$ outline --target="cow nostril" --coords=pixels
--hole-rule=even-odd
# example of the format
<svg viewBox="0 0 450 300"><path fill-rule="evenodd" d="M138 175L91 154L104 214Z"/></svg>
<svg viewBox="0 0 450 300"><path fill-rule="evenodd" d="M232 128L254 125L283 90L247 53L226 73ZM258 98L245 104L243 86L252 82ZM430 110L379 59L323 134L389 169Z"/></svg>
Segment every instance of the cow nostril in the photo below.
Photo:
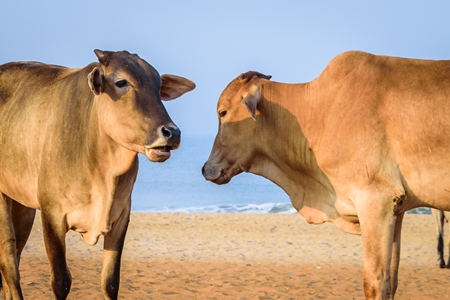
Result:
<svg viewBox="0 0 450 300"><path fill-rule="evenodd" d="M170 139L172 136L172 130L171 132L170 128L162 127L161 130L162 134L165 138Z"/></svg>
<svg viewBox="0 0 450 300"><path fill-rule="evenodd" d="M161 129L161 133L163 137L167 140L169 140L174 141L179 140L181 132L180 131L177 126L162 126Z"/></svg>

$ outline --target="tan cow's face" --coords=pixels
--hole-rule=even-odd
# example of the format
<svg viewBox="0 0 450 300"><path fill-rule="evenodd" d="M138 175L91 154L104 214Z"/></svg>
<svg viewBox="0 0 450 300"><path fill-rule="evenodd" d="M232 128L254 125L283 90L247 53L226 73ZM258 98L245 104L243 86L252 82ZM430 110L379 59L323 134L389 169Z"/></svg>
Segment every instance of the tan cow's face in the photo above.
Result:
<svg viewBox="0 0 450 300"><path fill-rule="evenodd" d="M95 50L101 66L93 69L88 78L89 84L96 97L94 101L98 101L99 123L105 133L116 142L130 150L144 154L150 161L162 162L170 158L170 150L177 149L180 143L180 131L170 118L161 100L172 100L195 88L195 84L186 78L170 75L160 75L154 68L135 54L131 54L126 51L114 52Z"/></svg>
<svg viewBox="0 0 450 300"><path fill-rule="evenodd" d="M233 80L225 89L222 93L218 101L217 112L219 120L219 129L209 158L202 170L203 174L206 179L218 184L224 184L229 182L232 177L240 173L249 171L253 162L258 158L258 149L257 145L258 133L258 126L257 119L259 113L256 108L260 97L259 91L258 78L270 79L270 76L266 76L255 72L247 72Z"/></svg>

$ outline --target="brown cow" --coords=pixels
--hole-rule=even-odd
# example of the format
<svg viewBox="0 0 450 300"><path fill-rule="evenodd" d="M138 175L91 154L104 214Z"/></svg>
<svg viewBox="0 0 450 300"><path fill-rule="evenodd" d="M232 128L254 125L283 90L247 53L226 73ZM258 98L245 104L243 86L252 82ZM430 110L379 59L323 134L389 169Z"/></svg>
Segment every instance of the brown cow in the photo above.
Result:
<svg viewBox="0 0 450 300"><path fill-rule="evenodd" d="M180 141L180 131L170 118L161 101L174 99L195 88L194 83L187 79L172 75L160 75L153 67L135 54L94 50L100 63L92 63L80 70L32 62L9 63L0 66L0 265L5 299L22 299L18 266L21 253L29 235L37 209L41 210L44 240L51 269L51 280L55 299L66 299L71 285L71 276L65 258L65 236L68 229L81 233L86 244L95 245L100 235L104 235L103 267L101 281L105 299L117 299L120 277L120 260L129 219L132 189L137 175L138 163L137 153L145 154L148 159L155 162L163 162L169 158L171 150L178 149Z"/></svg>
<svg viewBox="0 0 450 300"><path fill-rule="evenodd" d="M217 109L220 126L209 158L203 168L204 178L218 184L226 184L234 176L242 172L249 172L265 177L281 187L290 196L293 206L311 223L331 222L345 232L362 235L364 258L364 291L367 299L393 299L397 286L402 218L406 211L419 206L434 207L450 211L450 61L417 60L373 55L355 51L341 54L333 59L319 77L310 82L302 84L288 84L269 81L270 77L256 72L248 72L237 77L225 88L219 99Z"/></svg>

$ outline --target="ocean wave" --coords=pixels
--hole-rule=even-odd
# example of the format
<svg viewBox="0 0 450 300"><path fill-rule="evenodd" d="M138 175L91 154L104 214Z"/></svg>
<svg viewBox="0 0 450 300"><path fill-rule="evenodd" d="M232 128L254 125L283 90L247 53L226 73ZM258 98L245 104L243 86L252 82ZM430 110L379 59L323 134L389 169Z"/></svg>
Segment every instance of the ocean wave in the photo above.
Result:
<svg viewBox="0 0 450 300"><path fill-rule="evenodd" d="M137 208L132 211L149 212L172 212L195 213L235 213L272 214L293 214L297 212L293 206L289 203L265 203L261 204L228 204L212 205L202 206L180 207L169 206L154 208ZM409 214L431 214L430 208L419 207L406 212Z"/></svg>
<svg viewBox="0 0 450 300"><path fill-rule="evenodd" d="M155 212L173 212L196 213L244 213L265 214L269 213L278 214L291 214L297 212L290 203L264 203L262 204L229 204L211 205L203 206L181 207L166 206L168 207L153 208L141 209L137 208L136 211Z"/></svg>
<svg viewBox="0 0 450 300"><path fill-rule="evenodd" d="M431 214L431 210L430 208L420 207L418 208L417 208L407 211L407 214Z"/></svg>

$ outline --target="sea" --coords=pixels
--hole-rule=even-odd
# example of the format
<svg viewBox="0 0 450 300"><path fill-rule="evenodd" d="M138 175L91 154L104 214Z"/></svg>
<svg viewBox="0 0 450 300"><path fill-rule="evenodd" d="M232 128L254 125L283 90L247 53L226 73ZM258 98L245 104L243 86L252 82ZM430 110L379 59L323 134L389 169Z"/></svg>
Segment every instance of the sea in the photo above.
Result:
<svg viewBox="0 0 450 300"><path fill-rule="evenodd" d="M149 162L144 155L139 155L139 167L138 176L132 193L132 212L163 212L208 213L212 212L225 213L253 213L264 214L268 213L287 214L296 213L286 193L279 187L263 177L248 173L242 173L234 177L227 185L217 185L204 179L201 170L209 156L215 136L191 135L193 136L183 136L180 148L171 152L171 156L166 162L160 163ZM412 211L413 213L430 214L429 209L421 208Z"/></svg>

